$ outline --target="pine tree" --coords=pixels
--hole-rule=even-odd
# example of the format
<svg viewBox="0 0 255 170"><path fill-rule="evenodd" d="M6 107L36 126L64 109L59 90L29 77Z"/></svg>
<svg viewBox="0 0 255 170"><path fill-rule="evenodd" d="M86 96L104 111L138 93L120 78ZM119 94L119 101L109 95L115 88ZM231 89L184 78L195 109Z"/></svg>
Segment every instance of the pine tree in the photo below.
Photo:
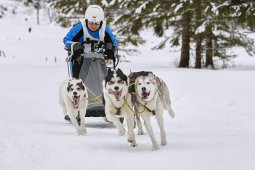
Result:
<svg viewBox="0 0 255 170"><path fill-rule="evenodd" d="M119 44L126 45L130 43L136 46L145 42L140 32L149 28L153 29L155 35L163 39L160 43L152 49L158 50L164 48L167 44L171 46L181 46L181 54L179 67L189 67L190 55L193 51L190 49L190 45L195 44L195 68L207 67L214 68L214 56L224 60L235 56L227 53L228 49L236 46L240 46L246 49L249 54L255 54L254 41L248 38L245 31L249 30L251 31L255 29L254 13L255 9L255 2L242 0L195 0L191 1L187 0L163 0L159 1L151 0L114 0L110 1L93 1L93 4L97 4L104 7L108 23L111 23L117 31ZM83 17L89 1L81 0L57 0L51 4L59 11L60 17L59 21L64 25L70 25L70 20ZM174 32L171 37L166 35L165 31L171 28ZM203 64L202 60L205 60L205 64Z"/></svg>
<svg viewBox="0 0 255 170"><path fill-rule="evenodd" d="M125 14L120 16L116 19L115 23L119 25L118 33L125 36L124 43L130 43L134 45L138 45L144 42L139 33L144 29L153 28L155 34L160 37L164 37L163 41L153 48L158 49L164 48L166 44L170 43L172 45L180 45L180 41L182 48L180 63L180 67L190 67L187 63L189 60L189 43L196 43L196 57L195 68L201 68L202 66L214 68L213 58L217 57L225 60L230 57L234 57L235 55L228 54L227 50L235 46L240 46L245 48L248 53L253 53L254 50L253 41L246 36L243 32L241 25L254 29L252 17L254 17L254 2L246 2L239 0L230 0L226 1L220 0L199 0L189 1L183 0L177 1L173 0L169 1L141 1L132 0L128 1L120 0L119 3L121 9L125 10ZM174 31L173 37L164 36L164 31L168 29L171 27ZM189 12L191 18L185 20L190 21L190 24L183 24L183 19L185 12ZM235 24L236 26L235 33L231 32ZM201 65L204 58L206 60L205 65ZM237 15L236 19L232 20L234 15ZM237 13L243 14L238 17ZM239 10L232 10L237 8ZM182 36L182 42L180 40Z"/></svg>
<svg viewBox="0 0 255 170"><path fill-rule="evenodd" d="M206 41L206 67L214 68L213 61L213 57L217 57L223 60L227 60L230 58L235 57L235 54L228 54L227 51L230 47L231 48L238 46L244 47L249 54L254 53L254 43L252 39L248 38L246 34L244 33L244 29L241 27L242 23L248 23L246 22L241 22L244 14L245 10L243 10L243 6L247 6L242 3L237 7L232 1L233 0L229 1L213 0L206 4L207 6L205 13L206 17L203 24L207 28L205 29ZM235 6L235 9L241 9L239 10L230 10Z"/></svg>

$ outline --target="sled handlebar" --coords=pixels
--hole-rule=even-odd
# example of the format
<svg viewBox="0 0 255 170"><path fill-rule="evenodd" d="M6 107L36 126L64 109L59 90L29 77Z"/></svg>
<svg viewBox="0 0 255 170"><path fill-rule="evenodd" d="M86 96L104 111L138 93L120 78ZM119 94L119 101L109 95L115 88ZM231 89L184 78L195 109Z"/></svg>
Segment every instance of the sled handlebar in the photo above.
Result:
<svg viewBox="0 0 255 170"><path fill-rule="evenodd" d="M82 42L71 42L71 47L67 49L70 52L69 55L66 60L67 62L71 62L73 56L75 52L75 51L79 51L81 56L85 57L83 58L98 59L104 59L105 61L104 51L109 49L110 50L115 50L112 48L114 48L113 44L109 43L104 44L102 41L101 41L86 39L86 41ZM112 58L113 64L113 68L115 69L119 62L119 60L118 56L115 55L113 59ZM84 44L91 44L91 50L89 51L84 51L85 47Z"/></svg>

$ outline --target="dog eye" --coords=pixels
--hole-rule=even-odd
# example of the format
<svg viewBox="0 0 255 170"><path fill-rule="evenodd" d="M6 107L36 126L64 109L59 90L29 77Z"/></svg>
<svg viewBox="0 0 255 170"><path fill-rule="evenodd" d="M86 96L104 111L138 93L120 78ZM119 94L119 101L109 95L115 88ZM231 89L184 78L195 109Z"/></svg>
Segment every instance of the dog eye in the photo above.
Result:
<svg viewBox="0 0 255 170"><path fill-rule="evenodd" d="M114 84L114 83L115 82L111 81L107 84L111 85Z"/></svg>
<svg viewBox="0 0 255 170"><path fill-rule="evenodd" d="M81 88L77 88L78 91L81 91Z"/></svg>
<svg viewBox="0 0 255 170"><path fill-rule="evenodd" d="M72 88L70 88L70 92L71 92L75 89Z"/></svg>
<svg viewBox="0 0 255 170"><path fill-rule="evenodd" d="M138 83L138 85L141 85L141 83Z"/></svg>
<svg viewBox="0 0 255 170"><path fill-rule="evenodd" d="M118 82L119 84L123 84L125 82L123 80L119 80Z"/></svg>
<svg viewBox="0 0 255 170"><path fill-rule="evenodd" d="M150 82L145 83L148 84L150 84Z"/></svg>

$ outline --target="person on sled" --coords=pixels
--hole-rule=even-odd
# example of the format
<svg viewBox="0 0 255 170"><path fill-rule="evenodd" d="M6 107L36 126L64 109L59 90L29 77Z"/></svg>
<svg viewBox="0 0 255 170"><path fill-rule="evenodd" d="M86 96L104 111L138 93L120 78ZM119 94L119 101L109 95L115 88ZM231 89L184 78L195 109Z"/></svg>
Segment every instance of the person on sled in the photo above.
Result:
<svg viewBox="0 0 255 170"><path fill-rule="evenodd" d="M102 8L100 6L96 5L90 5L86 10L85 15L85 19L74 25L64 38L63 40L65 47L66 50L70 51L71 46L72 42L80 42L82 43L89 40L96 40L104 44L108 48L104 51L104 55L106 60L111 59L113 60L117 51L118 45L116 40L111 30L104 20L104 12ZM75 78L79 78L79 75L81 67L82 62L79 61L81 61L80 56L83 52L83 50L76 50L78 51L74 51L73 58L73 75L71 75ZM89 49L91 48L85 46L85 50Z"/></svg>
<svg viewBox="0 0 255 170"><path fill-rule="evenodd" d="M113 64L115 61L115 57L117 53L118 44L110 28L106 25L106 21L104 21L104 11L100 6L96 5L90 5L86 10L85 14L85 18L78 23L73 26L64 38L63 40L65 47L69 54L68 61L70 65L71 69L69 67L69 75L71 78L82 79L86 85L89 90L88 94L89 102L87 110L86 117L105 117L103 101L102 96L102 82L107 73L106 65L104 60L113 60ZM103 57L95 60L87 57L92 52L96 52L101 50L98 49L104 49L102 53L98 54ZM74 48L74 42L79 42L78 48ZM65 120L69 120L69 118L66 114ZM83 56L80 54L85 54Z"/></svg>

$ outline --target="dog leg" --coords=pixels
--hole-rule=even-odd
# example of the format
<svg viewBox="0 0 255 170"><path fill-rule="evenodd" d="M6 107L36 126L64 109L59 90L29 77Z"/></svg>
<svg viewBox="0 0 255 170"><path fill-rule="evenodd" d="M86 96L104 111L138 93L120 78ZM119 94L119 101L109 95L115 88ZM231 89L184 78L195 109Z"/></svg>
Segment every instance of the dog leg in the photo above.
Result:
<svg viewBox="0 0 255 170"><path fill-rule="evenodd" d="M70 115L68 115L72 123L78 134L79 135L81 135L80 130L80 128L78 124L77 120L75 116L68 114Z"/></svg>
<svg viewBox="0 0 255 170"><path fill-rule="evenodd" d="M151 117L146 115L146 114L150 114L146 112L142 112L144 113L141 115L144 121L144 124L148 134L149 134L150 137L153 145L153 150L155 150L159 149L159 146L155 138L151 124Z"/></svg>
<svg viewBox="0 0 255 170"><path fill-rule="evenodd" d="M136 142L133 128L134 126L134 116L132 115L128 116L126 116L126 118L128 129L128 142L131 143L131 147L135 147L137 145Z"/></svg>
<svg viewBox="0 0 255 170"><path fill-rule="evenodd" d="M144 132L142 126L141 120L139 115L134 116L136 117L137 124L138 128L138 135L144 135Z"/></svg>
<svg viewBox="0 0 255 170"><path fill-rule="evenodd" d="M175 113L172 108L171 105L170 95L169 90L167 86L163 80L161 79L159 79L161 83L161 86L159 90L160 90L161 96L160 94L163 103L163 107L168 111L169 115L173 118L175 117Z"/></svg>
<svg viewBox="0 0 255 170"><path fill-rule="evenodd" d="M126 132L126 131L123 125L120 121L119 118L117 118L113 115L110 113L109 114L106 110L106 114L107 120L111 121L116 127L118 129L120 137L121 136L123 136Z"/></svg>
<svg viewBox="0 0 255 170"><path fill-rule="evenodd" d="M85 121L86 109L82 109L81 111L80 109L80 121L81 119L80 126L80 131L81 135L85 135L87 133L85 125Z"/></svg>
<svg viewBox="0 0 255 170"><path fill-rule="evenodd" d="M160 130L161 140L161 146L165 146L167 143L166 137L166 133L164 128L163 113L162 115L163 111L162 109L162 112L158 112L158 115L156 112L156 119Z"/></svg>
<svg viewBox="0 0 255 170"><path fill-rule="evenodd" d="M68 115L72 123L78 134L79 135L81 135L80 130L80 128L77 121L75 114L74 115L75 110L74 109L70 109L69 111L68 109Z"/></svg>

